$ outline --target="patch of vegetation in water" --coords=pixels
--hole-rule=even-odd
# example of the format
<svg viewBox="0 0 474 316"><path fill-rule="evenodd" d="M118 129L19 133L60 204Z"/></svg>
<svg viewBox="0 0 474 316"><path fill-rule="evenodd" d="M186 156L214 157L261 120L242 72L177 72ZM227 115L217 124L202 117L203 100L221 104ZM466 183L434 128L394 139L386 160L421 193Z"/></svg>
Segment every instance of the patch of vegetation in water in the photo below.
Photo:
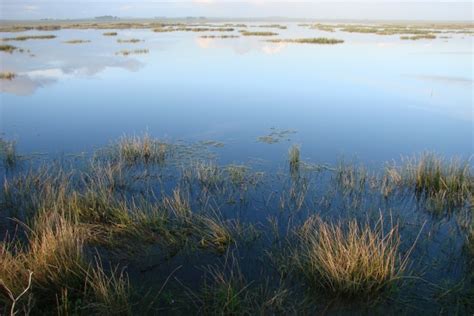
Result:
<svg viewBox="0 0 474 316"><path fill-rule="evenodd" d="M6 44L2 44L1 46L0 44L0 51L7 52L7 53L11 53L19 48L16 47L11 45Z"/></svg>
<svg viewBox="0 0 474 316"><path fill-rule="evenodd" d="M16 74L12 72L0 72L0 79L3 80L13 80L16 76Z"/></svg>
<svg viewBox="0 0 474 316"><path fill-rule="evenodd" d="M272 126L271 131L268 135L261 136L257 138L257 142L262 142L268 144L275 144L285 140L290 141L289 136L296 133L296 131L295 130L287 129L278 129L273 127Z"/></svg>
<svg viewBox="0 0 474 316"><path fill-rule="evenodd" d="M135 38L131 38L133 39L117 39L117 43L137 43L142 41L142 40Z"/></svg>
<svg viewBox="0 0 474 316"><path fill-rule="evenodd" d="M26 161L21 166L6 173L0 190L1 220L0 275L2 289L0 313L27 311L34 313L72 313L76 311L93 314L219 313L238 314L313 314L324 309L329 313L344 311L365 312L368 307L378 312L453 311L468 313L474 308L467 288L447 286L445 281L458 282L459 276L469 272L460 259L469 257L461 251L463 244L469 245L472 228L461 223L472 223L473 175L469 164L422 155L399 164L388 164L384 170L372 170L352 162L307 168L299 146L290 147L284 171L260 172L246 164L219 165L214 157L205 155L206 142L191 144L159 140L146 133L139 136L125 136L91 155L70 161ZM430 197L440 192L443 199L456 201L451 209L447 205L438 217L433 216L427 204ZM432 295L439 290L450 304L445 304ZM273 129L271 133L284 135L290 131ZM439 229L440 219L446 229ZM24 291L24 297L14 301Z"/></svg>
<svg viewBox="0 0 474 316"><path fill-rule="evenodd" d="M106 36L116 36L119 34L116 32L104 32L103 35Z"/></svg>
<svg viewBox="0 0 474 316"><path fill-rule="evenodd" d="M252 31L248 31L244 30L239 32L244 36L274 36L278 35L278 33L272 32L266 32Z"/></svg>
<svg viewBox="0 0 474 316"><path fill-rule="evenodd" d="M24 41L34 39L32 40L47 39L52 39L56 38L56 35L30 35L26 36L20 36L7 38L3 38L2 41Z"/></svg>
<svg viewBox="0 0 474 316"><path fill-rule="evenodd" d="M264 25L260 25L257 27L264 28L270 28L283 29L281 30L287 29L287 26L286 25L276 24L266 24Z"/></svg>
<svg viewBox="0 0 474 316"><path fill-rule="evenodd" d="M298 39L274 39L266 40L267 42L278 43L291 43L310 44L321 44L332 45L337 44L344 43L344 40L328 38L300 38Z"/></svg>
<svg viewBox="0 0 474 316"><path fill-rule="evenodd" d="M205 38L213 39L217 38L222 39L239 38L239 36L237 35L202 35L204 36L200 36L200 38L204 38L207 39Z"/></svg>
<svg viewBox="0 0 474 316"><path fill-rule="evenodd" d="M430 34L426 34L422 35L406 36L401 36L400 39L403 40L412 40L429 39L436 39L436 35Z"/></svg>
<svg viewBox="0 0 474 316"><path fill-rule="evenodd" d="M149 52L149 50L147 49L136 49L134 50L122 50L115 53L117 55L127 56L131 55L135 55L148 54Z"/></svg>
<svg viewBox="0 0 474 316"><path fill-rule="evenodd" d="M81 44L88 43L92 42L89 40L76 39L72 40L64 41L64 43L69 44Z"/></svg>

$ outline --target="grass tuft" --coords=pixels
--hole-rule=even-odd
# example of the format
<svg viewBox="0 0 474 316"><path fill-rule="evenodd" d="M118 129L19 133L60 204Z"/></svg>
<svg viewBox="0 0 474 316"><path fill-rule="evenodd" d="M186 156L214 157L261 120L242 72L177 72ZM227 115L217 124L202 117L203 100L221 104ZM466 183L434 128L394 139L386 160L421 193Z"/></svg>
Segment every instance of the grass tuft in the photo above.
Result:
<svg viewBox="0 0 474 316"><path fill-rule="evenodd" d="M338 295L352 297L370 296L378 294L393 285L403 274L407 265L407 256L400 258L399 251L400 239L397 226L393 227L385 233L383 229L383 218L381 217L374 227L358 224L354 219L346 226L341 223L327 223L317 216L309 217L297 233L300 245L295 252L296 267L312 286L326 290Z"/></svg>
<svg viewBox="0 0 474 316"><path fill-rule="evenodd" d="M344 43L344 40L335 39L327 38L302 38L298 39L279 39L267 40L268 42L277 43L291 43L310 44L323 44L332 45L337 44Z"/></svg>

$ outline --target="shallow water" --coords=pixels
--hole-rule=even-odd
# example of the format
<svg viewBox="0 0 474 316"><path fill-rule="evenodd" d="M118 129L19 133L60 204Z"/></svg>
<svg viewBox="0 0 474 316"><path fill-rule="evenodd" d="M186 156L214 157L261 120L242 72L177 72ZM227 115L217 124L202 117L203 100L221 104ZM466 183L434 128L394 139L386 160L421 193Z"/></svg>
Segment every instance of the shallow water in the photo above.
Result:
<svg viewBox="0 0 474 316"><path fill-rule="evenodd" d="M204 35L229 33L193 32L154 33L150 30L117 30L118 36L102 36L110 30L66 30L47 32L25 32L20 34L55 34L58 38L10 43L30 52L1 53L1 71L14 71L18 76L11 81L1 80L0 137L16 141L20 155L41 153L40 158L23 161L13 170L0 165L6 176L2 184L24 176L46 157L61 157L62 167L90 174L88 156L69 156L70 153L92 153L124 135L141 135L145 132L168 143L171 153L163 165L123 165L115 175L126 184L115 193L117 199L143 199L158 204L177 187L188 200L194 213L238 222L256 228L238 236L227 251L239 261L239 268L252 285L268 282L269 289L277 289L281 277L269 255L273 251L283 253L294 246L294 231L310 216L316 214L330 220L355 220L374 224L382 213L388 229L396 222L400 230L402 254L410 253L407 281L391 298L374 305L339 303L331 297L308 295L306 284L297 278L286 280L292 296L309 301L307 313L326 311L342 314L399 313L410 314L421 310L427 313L460 312L466 296L456 301L469 285L469 265L464 246L472 214L470 202L436 213L411 188L398 188L386 196L382 194L381 167L390 160L431 150L449 158L456 156L467 158L473 154L472 102L473 85L472 36L453 33L449 39L402 41L398 36L380 36L373 34L329 33L288 24L288 30L270 30L281 34L276 38L327 37L344 39L341 45L266 43L266 37L245 37L226 39L199 37ZM168 276L174 276L160 299L168 312L200 309L186 300L175 307L170 301L200 292L208 265L226 265L228 256L195 246L190 242L193 251L168 249L159 244L131 258L111 257L113 262L125 265L133 283L147 290L160 288ZM220 182L207 186L198 180L196 161L217 157ZM301 146L302 164L295 176L288 167L288 149L293 143ZM351 173L353 161L369 167L369 173L354 168L355 187L337 178L341 171ZM226 164L246 164L243 183L233 183ZM0 233L14 230L17 223L4 216L0 220ZM121 56L115 54L122 49L149 49L149 54ZM88 182L72 182L71 187L80 192ZM141 38L139 43L117 43L117 39ZM92 40L82 44L64 44L71 39ZM49 168L53 179L59 164ZM104 260L109 259L107 251L99 249ZM0 37L13 37L17 33L2 33ZM342 158L349 164L337 168ZM5 214L14 214L15 208L7 209Z"/></svg>
<svg viewBox="0 0 474 316"><path fill-rule="evenodd" d="M172 140L218 140L226 145L218 151L223 162L245 162L257 157L274 162L287 155L288 141L301 144L303 157L320 162L332 162L343 156L355 157L369 164L376 164L405 155L426 151L434 151L447 156L469 156L473 153L472 106L473 89L472 36L454 33L450 39L402 41L398 35L388 36L310 30L290 23L287 30L270 30L280 33L279 38L314 37L330 37L344 39L345 43L338 45L320 45L273 43L264 42L265 37L242 37L234 39L205 39L200 37L213 32L186 32L155 33L150 30L118 30L118 36L102 36L103 30L66 30L46 32L24 32L20 34L55 34L58 38L50 40L32 40L10 43L31 51L32 58L29 53L1 53L1 71L14 71L19 76L11 81L1 80L0 130L6 138L18 140L20 151L53 153L89 151L124 134L141 134L144 130L156 137ZM271 128L296 130L278 144L269 145L257 142L257 138L272 133ZM114 55L119 49L150 49L150 54L122 56ZM144 42L121 44L115 42L119 39L139 38ZM91 43L67 44L63 42L72 39L89 39ZM2 33L0 37L16 36L21 33Z"/></svg>

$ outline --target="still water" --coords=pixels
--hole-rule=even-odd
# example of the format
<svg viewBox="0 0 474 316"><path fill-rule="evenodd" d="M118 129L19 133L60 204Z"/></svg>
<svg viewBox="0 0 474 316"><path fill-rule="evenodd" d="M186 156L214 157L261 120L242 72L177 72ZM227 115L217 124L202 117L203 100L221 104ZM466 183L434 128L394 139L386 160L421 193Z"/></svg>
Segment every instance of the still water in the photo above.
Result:
<svg viewBox="0 0 474 316"><path fill-rule="evenodd" d="M32 40L10 43L31 52L9 54L1 52L1 71L13 71L18 75L13 81L1 80L0 130L5 138L17 140L19 152L28 153L36 152L54 154L89 151L123 135L147 133L168 140L202 141L212 140L224 143L224 147L218 149L221 162L245 162L256 157L270 161L281 160L291 143L301 144L303 158L319 162L333 162L342 157L354 157L368 164L380 165L385 161L425 151L433 151L443 155L469 157L473 151L473 55L472 36L463 34L452 34L450 38L412 41L400 40L399 35L387 36L338 32L330 33L289 24L287 30L277 30L278 38L327 37L343 39L345 43L337 45L320 45L264 42L265 37L215 38L201 38L206 32L181 32L155 33L151 30L118 30L118 36L102 36L103 30L64 30L48 32L24 32L20 34L54 34L58 38L46 40ZM258 142L258 137L270 134L272 129L297 131L271 145ZM115 53L124 49L149 49L149 54L121 56ZM74 39L91 40L82 44L67 44L63 42ZM117 43L117 39L141 39L138 43ZM1 33L0 37L16 37L17 33Z"/></svg>

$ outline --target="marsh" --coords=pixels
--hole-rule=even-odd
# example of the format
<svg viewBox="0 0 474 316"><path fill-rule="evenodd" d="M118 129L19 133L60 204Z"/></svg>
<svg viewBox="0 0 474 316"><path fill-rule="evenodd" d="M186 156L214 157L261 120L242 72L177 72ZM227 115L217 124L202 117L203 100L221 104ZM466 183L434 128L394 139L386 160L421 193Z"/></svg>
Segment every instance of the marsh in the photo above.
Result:
<svg viewBox="0 0 474 316"><path fill-rule="evenodd" d="M474 218L472 208L474 188L472 124L472 24L357 24L298 21L256 21L154 20L138 21L46 21L1 25L0 37L9 42L1 45L0 117L0 313L138 315L172 314L237 315L262 314L282 315L327 313L334 314L398 313L469 314L474 311Z"/></svg>

